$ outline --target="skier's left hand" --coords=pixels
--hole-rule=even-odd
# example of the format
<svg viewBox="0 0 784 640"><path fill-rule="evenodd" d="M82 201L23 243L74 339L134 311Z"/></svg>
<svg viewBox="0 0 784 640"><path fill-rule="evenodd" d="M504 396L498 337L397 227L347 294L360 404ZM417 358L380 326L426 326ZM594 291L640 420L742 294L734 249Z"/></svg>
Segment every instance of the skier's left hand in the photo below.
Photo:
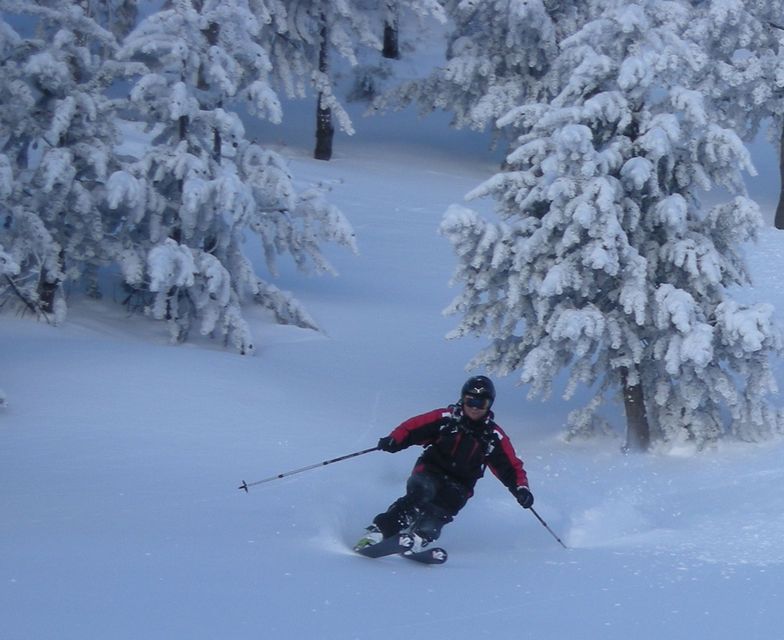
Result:
<svg viewBox="0 0 784 640"><path fill-rule="evenodd" d="M515 489L514 494L518 502L523 508L528 509L532 507L534 503L534 496L528 488L524 486L520 486Z"/></svg>
<svg viewBox="0 0 784 640"><path fill-rule="evenodd" d="M381 450L387 452L394 453L400 451L403 447L391 436L387 436L379 439L377 447Z"/></svg>

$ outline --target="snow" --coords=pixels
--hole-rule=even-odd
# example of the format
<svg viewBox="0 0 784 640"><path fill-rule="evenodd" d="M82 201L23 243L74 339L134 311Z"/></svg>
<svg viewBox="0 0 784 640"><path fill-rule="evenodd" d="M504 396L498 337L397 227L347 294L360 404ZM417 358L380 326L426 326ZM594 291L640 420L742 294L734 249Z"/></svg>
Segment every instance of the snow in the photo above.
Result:
<svg viewBox="0 0 784 640"><path fill-rule="evenodd" d="M69 304L69 320L60 328L5 314L0 325L0 402L0 525L0 638L6 640L319 638L327 640L593 638L607 640L773 639L782 635L784 586L784 443L726 443L699 454L684 446L671 454L622 455L619 432L590 442L561 439L567 414L586 399L528 401L512 377L497 379L496 415L525 461L539 513L570 548L566 550L490 476L478 483L476 495L439 540L451 553L446 566L426 567L395 558L368 561L349 549L370 519L400 495L418 449L392 455L375 452L238 492L238 485L374 446L378 438L409 416L452 402L467 374L462 367L482 346L477 339L444 340L457 321L440 314L456 294L447 287L455 263L448 242L437 233L444 211L492 174L492 161L459 136L438 141L439 120L416 121L409 141L364 134L384 126L359 120L355 140L339 136L331 163L309 160L310 131L286 148L297 181L331 184L330 202L342 208L357 233L359 255L338 249L328 255L340 276L305 279L283 262L275 285L295 292L324 333L271 324L266 314L249 315L257 352L244 357L198 336L183 346L170 346L165 324L126 315L116 290L103 301L85 300ZM745 297L781 308L782 234L767 228L758 247L748 250L755 287ZM777 184L766 182L759 202L772 202ZM606 418L618 427L622 406L610 406ZM738 320L737 331L749 331L759 317Z"/></svg>

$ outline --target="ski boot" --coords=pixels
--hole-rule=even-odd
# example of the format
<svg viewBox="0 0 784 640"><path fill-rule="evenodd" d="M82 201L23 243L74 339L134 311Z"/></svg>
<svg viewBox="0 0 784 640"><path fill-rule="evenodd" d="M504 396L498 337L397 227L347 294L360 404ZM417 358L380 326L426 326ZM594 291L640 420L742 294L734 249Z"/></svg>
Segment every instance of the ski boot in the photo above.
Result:
<svg viewBox="0 0 784 640"><path fill-rule="evenodd" d="M366 528L365 534L360 538L354 546L354 551L359 551L367 547L378 543L383 539L383 535L376 525L372 524Z"/></svg>

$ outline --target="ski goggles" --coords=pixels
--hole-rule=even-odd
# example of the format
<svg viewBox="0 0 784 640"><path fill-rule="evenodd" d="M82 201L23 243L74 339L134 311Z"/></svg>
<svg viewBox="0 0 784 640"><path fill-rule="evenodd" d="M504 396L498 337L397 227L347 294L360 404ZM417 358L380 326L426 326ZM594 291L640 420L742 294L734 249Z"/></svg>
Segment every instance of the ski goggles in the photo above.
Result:
<svg viewBox="0 0 784 640"><path fill-rule="evenodd" d="M490 405L490 400L488 397L480 396L465 395L462 400L464 405L465 406L477 409L488 409Z"/></svg>

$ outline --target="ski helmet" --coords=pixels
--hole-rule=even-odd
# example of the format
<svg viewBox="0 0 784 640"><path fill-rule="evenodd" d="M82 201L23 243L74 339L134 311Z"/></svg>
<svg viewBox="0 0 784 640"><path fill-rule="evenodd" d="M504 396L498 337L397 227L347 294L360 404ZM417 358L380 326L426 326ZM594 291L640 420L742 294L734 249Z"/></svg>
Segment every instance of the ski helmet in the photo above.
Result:
<svg viewBox="0 0 784 640"><path fill-rule="evenodd" d="M489 400L488 408L492 406L495 398L495 390L493 382L486 376L480 375L469 378L464 384L461 391L461 398L467 395L485 398Z"/></svg>

